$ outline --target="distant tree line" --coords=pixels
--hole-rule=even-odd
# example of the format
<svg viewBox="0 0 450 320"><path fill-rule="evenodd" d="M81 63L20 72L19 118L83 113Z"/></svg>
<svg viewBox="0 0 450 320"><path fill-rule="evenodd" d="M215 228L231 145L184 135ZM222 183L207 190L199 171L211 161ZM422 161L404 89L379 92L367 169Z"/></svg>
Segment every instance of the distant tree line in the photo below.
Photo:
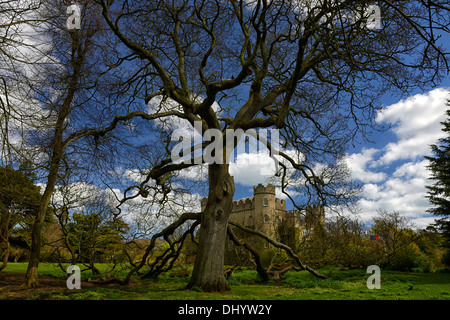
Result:
<svg viewBox="0 0 450 320"><path fill-rule="evenodd" d="M175 232L169 237L155 241L148 236L130 240L130 224L114 216L113 209L106 198L99 195L83 202L83 206L77 210L71 208L68 194L58 203L52 201L43 226L42 261L59 264L64 271L68 264L77 264L85 266L84 270L91 270L95 274L101 274L96 264L101 263L109 263L112 270L118 266L129 268L137 266L145 254L147 246L153 241L152 250L148 256L147 263L141 274L145 277L155 277L177 265L187 274L195 259L197 248L196 224L184 232ZM402 271L416 271L429 272L450 265L450 261L445 251L447 242L445 234L432 225L425 229L414 230L408 220L397 212L389 212L380 210L368 225L353 217L338 216L327 219L324 225L317 225L308 236L303 237L301 241L291 241L294 239L282 239L302 261L315 268L330 266L337 266L343 268L359 268L374 264L384 268ZM0 248L1 268L5 268L8 262L27 261L30 249L32 218L39 202L40 192L39 187L33 184L33 177L23 168L16 170L9 167L0 167ZM229 238L243 247L236 246L234 250L240 250L240 259L235 259L235 266L228 266L225 272L230 272L239 266L255 265L265 277L297 267L293 260L285 251L275 247L250 255L245 249L251 248L251 241L242 237L241 233L230 233Z"/></svg>

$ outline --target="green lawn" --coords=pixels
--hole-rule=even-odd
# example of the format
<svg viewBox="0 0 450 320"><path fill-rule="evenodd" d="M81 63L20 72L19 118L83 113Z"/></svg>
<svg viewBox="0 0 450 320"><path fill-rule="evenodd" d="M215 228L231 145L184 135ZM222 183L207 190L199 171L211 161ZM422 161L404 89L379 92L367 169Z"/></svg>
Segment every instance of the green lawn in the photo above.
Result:
<svg viewBox="0 0 450 320"><path fill-rule="evenodd" d="M38 274L43 275L59 277L66 277L69 275L62 270L57 264L45 263L39 263ZM18 273L25 273L27 269L28 263L13 263L9 262L6 268L1 272ZM106 272L110 270L110 266L107 264L96 264L95 266L102 272ZM92 271L89 271L82 273L82 276L89 277L93 276ZM63 265L66 270L69 264L63 264ZM80 267L82 269L84 268L81 264Z"/></svg>
<svg viewBox="0 0 450 320"><path fill-rule="evenodd" d="M32 298L49 299L90 299L94 300L123 299L129 300L184 299L237 299L256 300L260 299L271 300L316 300L365 300L369 299L386 300L450 300L450 273L411 273L388 271L381 270L381 289L369 290L366 285L367 279L370 275L363 270L352 270L340 271L336 269L321 270L325 275L331 271L331 276L324 280L316 278L305 271L290 271L284 275L281 282L259 283L256 272L252 270L245 270L236 272L229 281L233 291L222 293L208 293L192 290L183 290L190 278L171 276L171 271L161 276L158 280L151 280L141 281L138 286L134 286L126 289L120 286L83 289L83 281L81 290L69 290L49 292L40 292L36 289L36 295ZM67 274L54 265L42 263L39 269L39 274L67 278ZM21 273L26 271L26 263L10 263L6 269L1 272ZM91 272L85 272L82 277L92 277ZM109 266L99 265L99 269L107 270Z"/></svg>

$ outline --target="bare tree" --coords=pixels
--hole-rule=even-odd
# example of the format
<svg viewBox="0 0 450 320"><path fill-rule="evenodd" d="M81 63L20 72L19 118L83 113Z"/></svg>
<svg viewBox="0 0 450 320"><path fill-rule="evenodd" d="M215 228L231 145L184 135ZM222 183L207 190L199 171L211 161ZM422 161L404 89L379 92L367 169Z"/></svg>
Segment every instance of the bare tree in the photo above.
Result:
<svg viewBox="0 0 450 320"><path fill-rule="evenodd" d="M384 210L378 210L378 216L373 219L373 232L380 236L382 245L380 245L377 253L380 257L379 259L381 264L392 265L394 260L398 257L401 252L409 247L418 237L411 229L411 223L407 218L403 217L397 212L390 213Z"/></svg>
<svg viewBox="0 0 450 320"><path fill-rule="evenodd" d="M353 142L371 126L382 95L389 92L405 93L412 89L439 83L448 68L448 55L439 44L440 34L448 32L449 8L447 1L414 1L402 2L378 1L376 7L367 7L367 1L285 1L281 0L181 1L99 1L104 19L113 33L138 59L128 80L134 97L154 104L150 113L147 108L115 117L109 126L85 133L105 137L121 122L135 119L158 120L166 130L158 146L159 154L145 171L146 179L129 190L132 197L148 195L149 181L165 195L171 192L173 174L198 165L196 161L174 162L170 155L175 145L168 140L174 128L167 125L175 118L194 128L196 120L201 123L201 132L214 128L223 132L223 153L215 163L208 163L208 201L200 219L199 244L192 277L187 288L200 287L208 292L230 290L223 273L224 246L235 187L227 160L235 146L226 145L227 129L277 128L281 139L279 184L285 193L290 184L305 196L293 200L299 208L308 203L331 205L344 205L351 190L341 175L320 174L323 168L337 168L347 144ZM381 16L381 27L373 25L374 16L372 11L377 9ZM288 150L296 150L302 156L296 158L289 155ZM195 217L182 215L176 225ZM196 146L206 152L211 141ZM199 154L192 148L187 152L194 159ZM295 171L288 177L286 162Z"/></svg>
<svg viewBox="0 0 450 320"><path fill-rule="evenodd" d="M19 77L29 76L28 68L39 60L37 57L40 48L27 32L40 21L34 13L41 8L42 0L31 0L29 1L0 1L0 110L0 128L1 134L0 138L1 144L0 148L1 154L0 160L2 164L12 164L12 149L9 141L14 138L12 134L15 118L11 113L15 106L14 95L18 88L15 80Z"/></svg>
<svg viewBox="0 0 450 320"><path fill-rule="evenodd" d="M81 29L68 31L65 25L67 18L65 5L46 6L47 14L39 17L43 24L38 27L50 34L50 47L39 47L47 58L44 62L41 77L25 80L27 90L2 99L2 129L7 134L13 117L25 130L21 135L31 148L17 147L9 152L40 160L45 188L32 232L32 250L26 278L26 286L36 286L42 224L59 175L75 165L83 166L83 160L104 173L117 163L109 158L104 166L103 156L117 156L118 161L139 172L141 179L126 188L119 203L123 205L140 197L151 200L159 215L178 202L175 196L196 187L191 174L200 167L208 171L208 200L202 213L190 210L183 204L172 222L153 236L141 262L134 267L125 281L144 265L158 237L164 237L171 247L153 266L156 274L174 261L186 237L200 224L198 247L193 274L187 288L200 287L208 292L229 290L223 271L224 247L235 188L228 157L234 153L236 137L230 131L270 128L278 130L281 144L275 147L275 136L264 142L275 154L270 155L278 166L275 181L299 209L309 204L332 206L344 205L356 195L341 159L348 144L353 143L371 126L382 95L390 92L405 93L414 88L437 84L448 69L448 55L439 44L439 36L448 32L449 8L447 1L378 2L370 7L366 1L297 0L255 0L207 1L197 0L155 1L88 0L83 8ZM172 141L174 130L183 126L194 129L200 134L212 129L222 132L215 142L210 139L180 150L176 141ZM321 276L301 261L293 251L262 233L234 224L243 231L257 235L286 251L302 268ZM20 110L30 93L37 110L43 105L47 111L41 119ZM101 22L98 18L100 11L110 32L97 39ZM193 223L175 240L170 237L187 222ZM192 161L178 161L172 156L180 151ZM211 162L198 156L208 154L215 159ZM122 153L130 145L136 153ZM302 196L294 197L287 190L293 190ZM97 81L106 74L106 82ZM41 85L50 82L50 88Z"/></svg>
<svg viewBox="0 0 450 320"><path fill-rule="evenodd" d="M54 90L58 92L57 97L47 100L51 115L55 118L49 129L48 136L44 132L44 137L49 139L49 158L47 166L48 170L46 177L45 187L39 209L36 215L32 231L32 239L30 257L24 285L30 287L38 286L37 273L40 255L41 237L42 224L44 220L51 197L58 179L58 173L66 150L71 141L67 139L65 132L67 128L66 124L70 115L77 103L75 97L77 93L83 85L82 80L83 75L89 70L86 61L95 33L98 29L95 18L91 17L88 24L84 25L84 31L72 30L65 31L66 27L60 23L66 21L65 6L61 6L49 11L50 16L45 18L48 24L43 27L54 33L52 39L54 43L53 52L48 53L54 55L54 59L62 60L63 64L50 65L49 68L56 68L55 73L47 73L47 80L53 78L50 82ZM34 90L44 93L50 88L33 86ZM57 69L63 67L61 71ZM58 29L59 33L54 31Z"/></svg>
<svg viewBox="0 0 450 320"><path fill-rule="evenodd" d="M92 0L80 1L76 18L80 21L80 26L72 28L68 23L69 17L67 13L68 4L58 1L35 2L40 5L31 6L33 1L27 2L26 12L30 15L6 26L11 35L4 51L10 63L2 65L8 72L5 86L10 89L2 97L2 110L1 125L3 136L2 154L13 164L26 162L31 164L44 188L39 207L36 213L31 233L31 252L24 285L28 287L38 286L37 272L40 256L42 227L52 195L59 179L71 170L86 169L87 165L84 157L94 154L92 148L86 149L79 139L84 136L86 126L93 127L102 125L100 117L93 117L104 100L100 95L92 95L97 89L96 85L103 73L115 67L118 60L114 48L106 52L112 54L107 57L104 50L105 43L112 44L102 34L102 20L98 6ZM14 17L24 10L14 1L7 1L7 7ZM17 39L32 39L32 41L17 43ZM10 25L22 27L12 31L8 29ZM102 113L107 114L107 109L102 108ZM107 80L104 85L110 85Z"/></svg>

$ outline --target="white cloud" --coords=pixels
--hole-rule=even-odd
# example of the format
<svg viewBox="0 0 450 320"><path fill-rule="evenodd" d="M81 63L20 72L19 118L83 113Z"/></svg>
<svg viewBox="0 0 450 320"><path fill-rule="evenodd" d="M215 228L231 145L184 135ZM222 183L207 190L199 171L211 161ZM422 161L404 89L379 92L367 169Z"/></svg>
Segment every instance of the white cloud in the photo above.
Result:
<svg viewBox="0 0 450 320"><path fill-rule="evenodd" d="M193 181L206 181L208 178L208 167L204 164L200 164L202 165L198 165L191 167L183 169L177 172L177 176L181 178L187 179Z"/></svg>
<svg viewBox="0 0 450 320"><path fill-rule="evenodd" d="M399 141L389 143L385 148L385 153L379 160L379 164L389 164L397 160L413 160L430 153L430 145L446 135L442 131L442 127L440 122L445 120L446 101L450 96L448 89L440 88L424 94L419 94L391 105L378 114L377 122L390 124L394 127L392 129Z"/></svg>
<svg viewBox="0 0 450 320"><path fill-rule="evenodd" d="M283 200L289 199L288 198L288 196L284 193L282 192L281 187L276 187L275 190L275 197L280 199ZM294 190L287 188L286 187L285 192L289 194L289 196L294 197L300 195L300 193Z"/></svg>
<svg viewBox="0 0 450 320"><path fill-rule="evenodd" d="M266 184L271 183L275 185L279 184L280 180L276 175L278 169L275 161L269 154L268 149L260 151L256 151L245 153L238 153L236 157L235 161L231 160L230 165L230 174L235 178L235 183L239 183L245 186L253 186L259 184ZM290 162L280 155L274 155L276 161L285 165L286 169L285 183L292 187L303 183L304 182L293 178L293 176L296 171L292 166ZM285 154L298 164L305 160L302 153L296 150L278 150ZM322 168L314 168L316 173L321 171ZM287 197L279 192L281 199ZM291 191L292 196L296 194Z"/></svg>
<svg viewBox="0 0 450 320"><path fill-rule="evenodd" d="M409 162L402 165L397 168L393 174L393 176L398 177L414 178L415 177L425 180L429 177L429 172L426 167L430 164L428 160L422 160L424 161L414 162Z"/></svg>
<svg viewBox="0 0 450 320"><path fill-rule="evenodd" d="M389 212L395 211L412 220L416 227L423 228L434 221L436 217L430 217L426 212L430 205L426 197L429 172L427 168L428 162L423 157L431 153L430 145L436 143L438 139L445 136L440 123L446 119L446 101L450 97L448 89L440 88L424 94L415 95L391 105L380 112L376 120L380 123L392 124L392 131L398 140L387 143L382 149L369 148L348 156L347 162L355 180L365 183L362 190L362 198L357 202L362 212L361 219L367 221L377 215L377 210L383 209Z"/></svg>
<svg viewBox="0 0 450 320"><path fill-rule="evenodd" d="M178 132L179 136L185 136L193 138L200 135L195 130L188 120L174 116L168 116L166 117L154 120L157 125L168 130L173 130ZM148 103L148 111L151 115L159 112L178 111L183 114L183 110L180 104L179 104L174 100L168 97L164 98L160 95L159 95L152 98ZM222 110L220 106L217 102L214 102L211 107L218 116L220 116ZM192 96L191 99L196 103L202 103L203 99L201 96Z"/></svg>
<svg viewBox="0 0 450 320"><path fill-rule="evenodd" d="M56 186L52 195L52 203L58 206L64 206L72 210L80 212L84 211L85 207L87 203L93 202L101 197L103 197L112 207L116 201L114 196L110 190L104 190L94 185L83 182L75 182L65 186ZM39 184L42 193L45 188L45 184Z"/></svg>
<svg viewBox="0 0 450 320"><path fill-rule="evenodd" d="M362 220L367 221L376 216L379 209L383 209L389 212L397 211L402 215L415 221L422 218L430 206L426 198L426 186L428 176L426 170L427 161L409 162L404 164L397 168L393 174L383 181L379 183L368 183L363 186L362 193L362 198L358 201L358 205L362 211L361 216ZM418 227L425 227L419 223L416 223ZM420 222L428 221L429 219L417 221Z"/></svg>
<svg viewBox="0 0 450 320"><path fill-rule="evenodd" d="M375 162L374 159L375 154L379 153L379 150L372 148L363 148L361 153L353 154L347 157L346 161L348 166L351 170L353 179L361 181L366 183L373 182L378 182L382 181L386 178L386 174L382 172L375 172L368 169L368 167L373 167Z"/></svg>
<svg viewBox="0 0 450 320"><path fill-rule="evenodd" d="M275 162L271 157L264 153L241 153L236 156L236 161L230 163L230 173L234 178L235 183L239 183L245 186L252 186L256 185L260 183L265 184L269 183L269 179L275 174Z"/></svg>

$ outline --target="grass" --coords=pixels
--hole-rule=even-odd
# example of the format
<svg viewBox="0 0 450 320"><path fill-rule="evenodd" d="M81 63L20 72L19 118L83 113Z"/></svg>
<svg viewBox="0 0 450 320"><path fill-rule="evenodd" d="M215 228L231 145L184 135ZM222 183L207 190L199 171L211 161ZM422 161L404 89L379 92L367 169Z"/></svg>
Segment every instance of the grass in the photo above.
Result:
<svg viewBox="0 0 450 320"><path fill-rule="evenodd" d="M69 275L62 270L57 264L47 263L39 263L38 274L41 275L52 276L57 277L66 277ZM25 273L27 269L28 263L11 263L9 262L6 268L3 272L18 273ZM107 264L96 264L95 266L103 273L107 272L112 268ZM86 271L82 273L82 277L95 277L91 271ZM63 264L64 269L67 270L67 267L71 264ZM122 272L121 275L125 276L127 272ZM82 266L79 267L83 270Z"/></svg>
<svg viewBox="0 0 450 320"><path fill-rule="evenodd" d="M368 289L366 285L367 279L370 275L364 270L350 270L327 269L320 271L331 276L326 279L318 279L306 271L290 271L284 274L281 281L264 283L259 282L256 271L252 270L237 271L228 281L233 291L222 293L207 293L196 290L183 290L190 278L171 276L174 271L162 275L156 280L140 280L139 285L126 288L118 286L93 288L77 290L70 290L39 293L37 288L37 298L41 299L82 300L156 300L164 299L177 300L199 300L203 299L216 300L341 300L450 300L450 273L418 273L381 270L381 289ZM39 274L68 278L68 275L55 265L44 263L40 263ZM3 272L25 273L27 267L26 263L10 263ZM108 266L99 264L98 268L103 271L108 271ZM83 272L81 277L92 277L92 272Z"/></svg>

